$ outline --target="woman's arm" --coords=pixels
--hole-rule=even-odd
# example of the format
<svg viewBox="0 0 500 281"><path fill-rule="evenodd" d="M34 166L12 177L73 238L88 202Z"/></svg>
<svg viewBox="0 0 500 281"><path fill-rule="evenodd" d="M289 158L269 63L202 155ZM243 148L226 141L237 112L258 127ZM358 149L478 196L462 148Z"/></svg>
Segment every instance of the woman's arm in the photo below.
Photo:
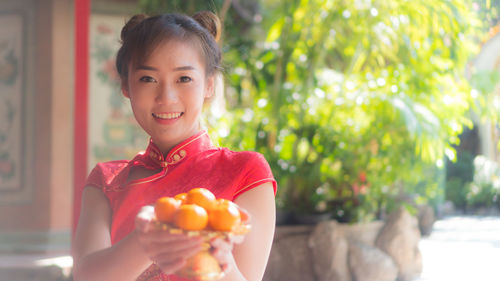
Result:
<svg viewBox="0 0 500 281"><path fill-rule="evenodd" d="M72 247L72 251L74 262L74 277L75 281L82 280L90 280L94 281L103 280L135 280L151 263L150 259L142 249L134 231L116 245L111 246L110 230L112 213L107 199L101 190L91 187L86 187L83 192L82 197L82 206L81 213Z"/></svg>
<svg viewBox="0 0 500 281"><path fill-rule="evenodd" d="M148 268L154 260L163 271L168 274L175 272L185 264L186 259L200 250L202 246L201 239L178 234L172 234L152 228L150 223L152 216L143 216L142 212L135 218L136 228L121 241L112 246L110 236L111 210L107 199L101 191L95 188L88 187L84 189L82 200L82 210L73 245L74 271L74 281L87 280L95 281L104 280L136 280L144 270Z"/></svg>
<svg viewBox="0 0 500 281"><path fill-rule="evenodd" d="M251 217L251 230L245 237L243 243L234 245L233 254L237 269L233 268L223 280L241 280L242 276L249 281L258 281L262 280L269 256L274 236L275 224L275 204L273 187L271 183L265 183L246 192L239 196L234 202L248 211Z"/></svg>

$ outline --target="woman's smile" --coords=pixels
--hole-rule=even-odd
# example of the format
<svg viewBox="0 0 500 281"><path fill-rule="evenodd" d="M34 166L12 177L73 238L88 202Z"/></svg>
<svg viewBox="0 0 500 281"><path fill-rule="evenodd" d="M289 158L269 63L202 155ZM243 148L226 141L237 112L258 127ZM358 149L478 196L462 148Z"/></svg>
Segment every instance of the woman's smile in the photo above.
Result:
<svg viewBox="0 0 500 281"><path fill-rule="evenodd" d="M152 113L152 116L158 123L166 125L172 124L174 123L182 117L184 113L182 112L164 112L160 113Z"/></svg>

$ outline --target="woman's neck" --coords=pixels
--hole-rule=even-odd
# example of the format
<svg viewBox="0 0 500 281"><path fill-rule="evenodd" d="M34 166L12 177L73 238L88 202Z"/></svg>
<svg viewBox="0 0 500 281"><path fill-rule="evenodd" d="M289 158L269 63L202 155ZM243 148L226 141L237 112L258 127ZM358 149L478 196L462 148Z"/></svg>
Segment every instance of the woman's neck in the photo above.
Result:
<svg viewBox="0 0 500 281"><path fill-rule="evenodd" d="M191 134L187 137L179 140L165 141L162 142L152 139L153 142L159 150L165 159L169 153L177 146L181 143L197 134L202 130L200 129L195 132Z"/></svg>

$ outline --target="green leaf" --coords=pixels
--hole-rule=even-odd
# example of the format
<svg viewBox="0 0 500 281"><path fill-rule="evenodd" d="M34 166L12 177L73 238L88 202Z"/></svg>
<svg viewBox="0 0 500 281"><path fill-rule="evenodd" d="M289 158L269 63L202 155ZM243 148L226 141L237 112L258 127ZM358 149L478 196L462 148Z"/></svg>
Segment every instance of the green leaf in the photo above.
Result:
<svg viewBox="0 0 500 281"><path fill-rule="evenodd" d="M285 21L285 17L281 17L273 24L269 30L266 40L266 42L271 42L275 41L280 37Z"/></svg>

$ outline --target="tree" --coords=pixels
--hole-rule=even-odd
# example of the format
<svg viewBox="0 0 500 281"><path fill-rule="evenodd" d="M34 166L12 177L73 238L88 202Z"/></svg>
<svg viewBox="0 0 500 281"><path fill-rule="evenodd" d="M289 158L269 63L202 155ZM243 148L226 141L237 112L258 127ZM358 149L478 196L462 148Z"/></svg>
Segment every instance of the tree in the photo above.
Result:
<svg viewBox="0 0 500 281"><path fill-rule="evenodd" d="M255 9L253 19L261 19L245 29L244 36L236 36L238 25L233 26L224 42L226 65L226 104L231 110L208 119L214 132L219 132L219 143L237 149L255 150L265 154L280 185L278 200L279 206L293 208L302 212L330 211L338 220L353 221L374 219L396 203L435 200L441 196L443 156L455 157L452 145L457 143L464 126L473 126L468 114L476 102L464 73L467 62L479 49L480 36L486 29L474 7L474 2L454 0L444 1L427 0L417 1L274 0L262 2L262 15ZM231 7L228 15L235 12Z"/></svg>

